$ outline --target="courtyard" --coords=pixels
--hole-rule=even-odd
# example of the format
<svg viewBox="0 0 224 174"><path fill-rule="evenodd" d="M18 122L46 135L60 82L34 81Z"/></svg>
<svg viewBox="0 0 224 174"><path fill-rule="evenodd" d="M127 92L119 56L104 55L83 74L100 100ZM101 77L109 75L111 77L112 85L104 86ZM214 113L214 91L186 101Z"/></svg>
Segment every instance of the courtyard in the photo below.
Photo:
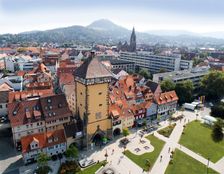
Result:
<svg viewBox="0 0 224 174"><path fill-rule="evenodd" d="M141 155L137 155L133 153L129 150L125 151L125 155L138 165L143 169L146 171L147 171L152 167L159 155L165 143L161 140L152 135L150 135L146 137L150 142L150 143L154 148L155 149L151 152L147 152Z"/></svg>

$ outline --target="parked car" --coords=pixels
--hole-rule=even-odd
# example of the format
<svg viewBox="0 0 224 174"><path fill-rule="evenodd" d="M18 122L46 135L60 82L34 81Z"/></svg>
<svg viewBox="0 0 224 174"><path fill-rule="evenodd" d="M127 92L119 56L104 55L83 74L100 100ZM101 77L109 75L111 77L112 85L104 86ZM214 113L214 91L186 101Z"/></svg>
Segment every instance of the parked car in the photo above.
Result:
<svg viewBox="0 0 224 174"><path fill-rule="evenodd" d="M121 138L120 143L123 145L127 145L129 142L130 141L126 138L122 139Z"/></svg>
<svg viewBox="0 0 224 174"><path fill-rule="evenodd" d="M54 155L51 157L52 161L56 161L58 157L57 155Z"/></svg>
<svg viewBox="0 0 224 174"><path fill-rule="evenodd" d="M215 105L211 102L209 102L209 106L212 107Z"/></svg>

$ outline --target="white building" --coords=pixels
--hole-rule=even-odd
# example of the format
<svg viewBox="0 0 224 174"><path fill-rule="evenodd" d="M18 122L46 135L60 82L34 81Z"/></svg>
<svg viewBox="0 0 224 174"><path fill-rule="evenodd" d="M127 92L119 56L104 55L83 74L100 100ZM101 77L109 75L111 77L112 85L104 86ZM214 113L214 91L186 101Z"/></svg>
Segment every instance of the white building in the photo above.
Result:
<svg viewBox="0 0 224 174"><path fill-rule="evenodd" d="M7 107L8 101L8 95L9 91L0 91L0 116L5 116L9 113L7 113L8 111Z"/></svg>
<svg viewBox="0 0 224 174"><path fill-rule="evenodd" d="M49 156L51 156L64 153L66 150L66 140L64 132L64 129L59 129L61 130L57 130L49 132L42 133L31 135L26 136L21 139L22 148L22 152L24 163L32 162L32 161L36 160L40 152L47 154Z"/></svg>
<svg viewBox="0 0 224 174"><path fill-rule="evenodd" d="M4 83L8 84L8 85L14 89L16 91L22 91L23 89L23 78L20 76L8 76L4 78L1 78L0 81L0 85Z"/></svg>
<svg viewBox="0 0 224 174"><path fill-rule="evenodd" d="M134 62L136 67L149 69L148 70L152 73L157 73L162 69L163 69L168 72L180 70L181 55L180 54L166 55L168 56L159 55L155 55L150 52L142 51L139 52L121 52L120 55L120 60L128 61L130 62Z"/></svg>
<svg viewBox="0 0 224 174"><path fill-rule="evenodd" d="M199 87L201 79L206 75L209 73L209 67L197 67L190 70L188 70L176 71L163 73L153 74L153 81L158 83L163 81L164 80L169 79L176 83L183 81L190 80L192 81L195 88Z"/></svg>
<svg viewBox="0 0 224 174"><path fill-rule="evenodd" d="M158 107L157 108L157 116L161 117L157 119L165 119L170 116L171 116L171 114L176 112L178 97L179 96L177 96L175 91L170 91L168 92L162 93L158 96L155 97L155 102L156 102Z"/></svg>

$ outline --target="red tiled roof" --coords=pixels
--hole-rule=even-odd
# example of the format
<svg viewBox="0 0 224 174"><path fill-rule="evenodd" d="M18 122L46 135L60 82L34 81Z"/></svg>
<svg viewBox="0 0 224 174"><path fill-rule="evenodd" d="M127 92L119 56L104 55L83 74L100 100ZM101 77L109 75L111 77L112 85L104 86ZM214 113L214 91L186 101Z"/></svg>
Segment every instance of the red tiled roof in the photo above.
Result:
<svg viewBox="0 0 224 174"><path fill-rule="evenodd" d="M63 85L68 84L73 84L74 82L74 78L73 74L67 73L62 73L59 78L59 81L60 85L65 84Z"/></svg>
<svg viewBox="0 0 224 174"><path fill-rule="evenodd" d="M24 77L24 76L26 73L26 71L24 71L20 70L16 72L16 75L19 76Z"/></svg>
<svg viewBox="0 0 224 174"><path fill-rule="evenodd" d="M170 91L168 92L162 93L158 96L155 96L156 103L159 105L164 104L175 101L178 101L178 97L175 91Z"/></svg>
<svg viewBox="0 0 224 174"><path fill-rule="evenodd" d="M33 150L30 149L30 144L34 141L38 142L39 144L39 148L37 149L40 149L53 146L54 145L64 143L66 142L65 134L64 133L64 129L60 129L60 130L51 131L42 133L35 134L26 136L21 138L22 149L22 153L26 153ZM52 141L47 141L50 139L52 139Z"/></svg>
<svg viewBox="0 0 224 174"><path fill-rule="evenodd" d="M10 122L11 126L13 127L26 124L29 123L36 122L40 120L43 120L43 117L36 118L38 117L34 116L34 112L35 110L39 110L41 109L40 104L40 102L38 98L37 99L20 101L11 103L8 104L8 115Z"/></svg>
<svg viewBox="0 0 224 174"><path fill-rule="evenodd" d="M68 117L72 116L72 112L69 109L68 104L66 100L66 98L64 94L57 94L59 95L54 95L40 98L41 105L45 119L46 121L50 121L61 118Z"/></svg>
<svg viewBox="0 0 224 174"><path fill-rule="evenodd" d="M31 91L23 91L19 92L21 91L11 92L9 94L9 103L11 103L17 100L21 100L26 98L35 97L45 96L52 95L53 93L53 91L51 90L33 90Z"/></svg>

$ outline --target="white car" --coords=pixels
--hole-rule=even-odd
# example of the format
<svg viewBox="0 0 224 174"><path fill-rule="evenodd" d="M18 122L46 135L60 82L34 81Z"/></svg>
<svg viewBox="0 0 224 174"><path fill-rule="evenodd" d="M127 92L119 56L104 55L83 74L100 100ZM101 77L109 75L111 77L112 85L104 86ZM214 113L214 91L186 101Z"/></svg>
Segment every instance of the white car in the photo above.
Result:
<svg viewBox="0 0 224 174"><path fill-rule="evenodd" d="M212 102L209 102L209 106L212 107L214 106Z"/></svg>

